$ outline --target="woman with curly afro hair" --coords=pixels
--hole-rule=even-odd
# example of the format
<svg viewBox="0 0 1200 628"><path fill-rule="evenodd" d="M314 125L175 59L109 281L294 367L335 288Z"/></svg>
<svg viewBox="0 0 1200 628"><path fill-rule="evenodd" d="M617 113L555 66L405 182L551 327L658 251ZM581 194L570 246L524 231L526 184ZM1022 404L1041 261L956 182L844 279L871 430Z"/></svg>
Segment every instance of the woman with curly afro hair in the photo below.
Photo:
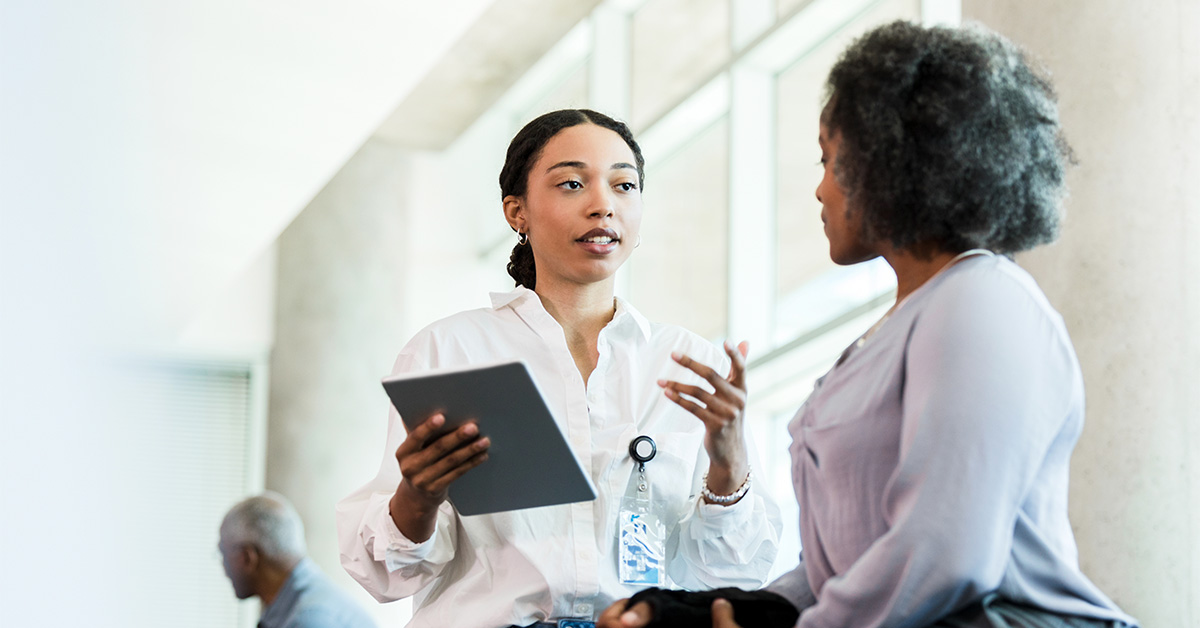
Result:
<svg viewBox="0 0 1200 628"><path fill-rule="evenodd" d="M981 27L929 28L898 21L867 33L847 49L830 73L819 132L824 172L816 191L833 261L847 266L882 256L897 274L897 297L891 310L843 353L790 423L793 481L800 508L802 564L758 594L783 596L799 611L799 628L988 627L1116 627L1137 625L1081 573L1067 508L1069 459L1083 426L1084 400L1081 371L1062 320L1033 280L1008 255L1054 240L1065 195L1064 172L1072 157L1062 135L1053 87L1011 42ZM611 607L601 626L646 626L655 604ZM729 627L743 618L740 599L713 607L714 626Z"/></svg>

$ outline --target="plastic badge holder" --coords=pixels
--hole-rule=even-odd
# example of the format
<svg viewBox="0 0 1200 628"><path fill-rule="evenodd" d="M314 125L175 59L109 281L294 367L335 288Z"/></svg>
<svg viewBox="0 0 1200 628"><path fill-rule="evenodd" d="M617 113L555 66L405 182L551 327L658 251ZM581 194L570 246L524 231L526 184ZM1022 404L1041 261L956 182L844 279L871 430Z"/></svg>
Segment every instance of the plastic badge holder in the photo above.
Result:
<svg viewBox="0 0 1200 628"><path fill-rule="evenodd" d="M665 586L664 564L667 529L651 498L649 484L645 474L646 463L655 457L657 447L649 436L640 436L631 442L629 450L631 457L637 463L621 505L619 516L618 560L620 581L625 584L655 586Z"/></svg>

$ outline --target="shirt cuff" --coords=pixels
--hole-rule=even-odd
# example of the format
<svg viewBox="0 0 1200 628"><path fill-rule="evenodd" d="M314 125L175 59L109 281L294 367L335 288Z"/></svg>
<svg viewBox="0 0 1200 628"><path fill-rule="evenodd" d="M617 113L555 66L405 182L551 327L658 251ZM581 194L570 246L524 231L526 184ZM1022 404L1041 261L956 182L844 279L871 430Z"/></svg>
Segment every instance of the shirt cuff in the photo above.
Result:
<svg viewBox="0 0 1200 628"><path fill-rule="evenodd" d="M425 542L415 542L405 536L397 527L389 512L390 496L386 496L381 508L377 509L378 514L371 526L374 537L372 547L373 558L378 562L382 562L390 573L426 560L434 548L437 529Z"/></svg>
<svg viewBox="0 0 1200 628"><path fill-rule="evenodd" d="M728 535L730 530L738 529L749 525L756 509L758 499L752 488L736 503L729 505L709 504L701 497L697 498L698 507L686 518L696 518L698 525L692 525L692 537L698 540L707 540Z"/></svg>

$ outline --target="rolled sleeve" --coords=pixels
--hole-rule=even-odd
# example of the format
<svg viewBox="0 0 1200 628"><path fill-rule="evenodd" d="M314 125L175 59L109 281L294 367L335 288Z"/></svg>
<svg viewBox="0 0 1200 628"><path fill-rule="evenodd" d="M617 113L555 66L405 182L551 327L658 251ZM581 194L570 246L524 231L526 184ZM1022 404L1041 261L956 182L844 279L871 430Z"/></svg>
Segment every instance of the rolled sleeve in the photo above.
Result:
<svg viewBox="0 0 1200 628"><path fill-rule="evenodd" d="M680 522L679 547L670 573L676 584L689 589L718 588L724 586L735 586L745 588L758 588L764 585L778 550L780 522L780 515L773 502L762 497L752 488L738 503L727 506L703 503L700 499L695 500L692 508Z"/></svg>
<svg viewBox="0 0 1200 628"><path fill-rule="evenodd" d="M438 536L435 528L435 534L423 542L415 542L409 539L399 530L391 516L387 506L388 496L376 495L371 499L382 501L382 507L373 508L376 512L375 516L363 526L362 539L365 545L370 548L375 561L383 563L390 573L427 560L434 548Z"/></svg>
<svg viewBox="0 0 1200 628"><path fill-rule="evenodd" d="M692 539L699 541L708 541L722 536L728 540L740 536L745 537L744 532L751 524L758 505L757 495L748 492L737 503L726 506L706 503L701 499L697 500L698 507L688 514L688 519L696 522L687 528Z"/></svg>

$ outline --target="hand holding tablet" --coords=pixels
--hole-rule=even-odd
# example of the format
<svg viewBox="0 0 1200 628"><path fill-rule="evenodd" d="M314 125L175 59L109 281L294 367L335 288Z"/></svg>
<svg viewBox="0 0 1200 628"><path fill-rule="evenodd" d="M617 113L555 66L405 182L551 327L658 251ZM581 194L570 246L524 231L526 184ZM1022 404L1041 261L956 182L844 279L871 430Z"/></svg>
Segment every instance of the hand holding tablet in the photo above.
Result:
<svg viewBox="0 0 1200 628"><path fill-rule="evenodd" d="M437 508L447 499L450 485L465 473L486 461L490 439L480 436L475 422L468 422L456 429L445 430L445 417L441 414L434 414L410 432L395 453L403 478L394 498L399 501L393 506L411 511L406 525L397 524L410 540L424 539L432 535Z"/></svg>
<svg viewBox="0 0 1200 628"><path fill-rule="evenodd" d="M524 362L516 361L493 365L428 371L384 378L383 385L411 435L396 452L405 480L397 494L407 490L410 506L435 509L447 496L461 515L475 515L595 499L595 489L563 435Z"/></svg>

